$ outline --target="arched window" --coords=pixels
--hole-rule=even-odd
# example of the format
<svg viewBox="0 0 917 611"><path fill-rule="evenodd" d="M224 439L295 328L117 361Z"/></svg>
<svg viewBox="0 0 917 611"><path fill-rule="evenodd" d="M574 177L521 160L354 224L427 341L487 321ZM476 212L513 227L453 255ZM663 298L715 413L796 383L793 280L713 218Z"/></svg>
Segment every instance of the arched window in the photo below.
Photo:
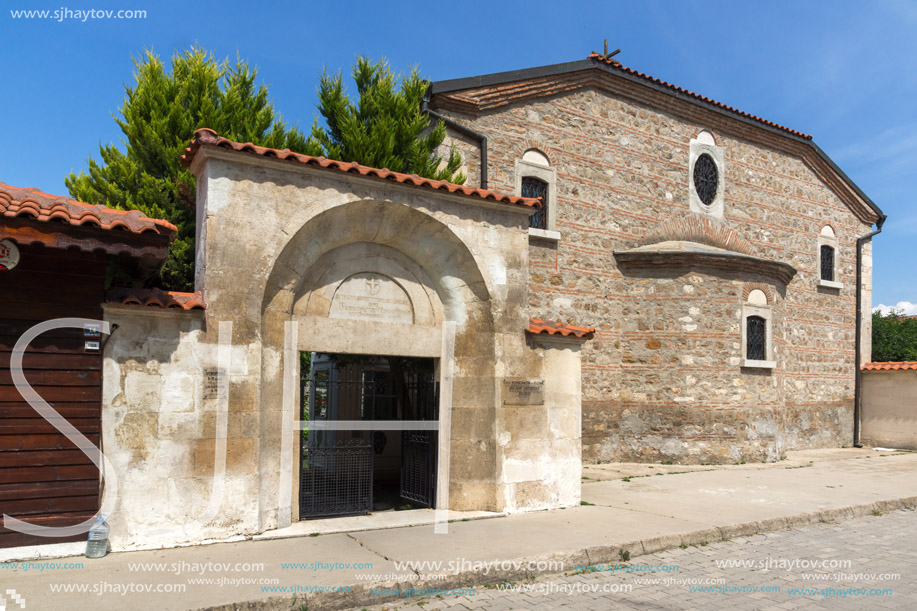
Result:
<svg viewBox="0 0 917 611"><path fill-rule="evenodd" d="M539 150L533 148L525 151L521 158L516 161L515 169L516 173L516 193L524 197L542 198L544 203L543 208L531 216L529 234L533 238L557 241L561 236L556 230L557 209L555 192L556 172L550 165L548 157Z"/></svg>
<svg viewBox="0 0 917 611"><path fill-rule="evenodd" d="M844 285L839 281L838 266L838 246L839 242L836 234L833 228L829 225L825 225L821 230L818 237L818 286L834 289L840 289Z"/></svg>
<svg viewBox="0 0 917 611"><path fill-rule="evenodd" d="M773 299L763 288L752 288L747 295L742 311L742 336L743 368L773 369L777 366L773 355L772 342L772 303Z"/></svg>
<svg viewBox="0 0 917 611"><path fill-rule="evenodd" d="M535 198L542 198L544 203L544 207L530 217L530 227L545 230L547 229L548 197L548 182L535 177L526 176L522 178L521 193L522 197Z"/></svg>
<svg viewBox="0 0 917 611"><path fill-rule="evenodd" d="M763 361L767 360L767 330L766 320L759 316L753 315L746 318L746 359L751 360Z"/></svg>

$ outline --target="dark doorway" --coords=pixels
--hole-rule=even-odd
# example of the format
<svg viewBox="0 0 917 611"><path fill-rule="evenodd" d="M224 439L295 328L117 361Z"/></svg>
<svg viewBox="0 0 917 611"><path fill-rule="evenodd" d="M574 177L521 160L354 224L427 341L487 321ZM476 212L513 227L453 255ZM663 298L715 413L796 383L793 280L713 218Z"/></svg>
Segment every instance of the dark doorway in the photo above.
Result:
<svg viewBox="0 0 917 611"><path fill-rule="evenodd" d="M434 506L437 435L436 430L402 430L407 422L436 422L438 413L438 386L435 381L433 359L382 356L302 353L302 419L309 422L301 437L300 519L365 514L375 511ZM318 422L336 423L336 428L324 429L317 426Z"/></svg>

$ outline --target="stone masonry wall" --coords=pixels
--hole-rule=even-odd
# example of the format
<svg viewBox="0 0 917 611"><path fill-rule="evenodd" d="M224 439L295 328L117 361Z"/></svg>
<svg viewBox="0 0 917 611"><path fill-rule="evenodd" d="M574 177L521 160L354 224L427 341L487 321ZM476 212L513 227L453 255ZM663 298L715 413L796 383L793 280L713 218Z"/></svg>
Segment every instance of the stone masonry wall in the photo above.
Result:
<svg viewBox="0 0 917 611"><path fill-rule="evenodd" d="M258 417L253 405L238 401L230 402L227 423L226 467L222 500L213 518L196 525L195 521L207 515L214 483L215 446L218 435L216 398L205 395L204 369L217 367L216 346L203 344L204 328L203 312L149 310L135 306L107 306L104 319L118 326L105 346L103 398L103 450L112 463L118 483L116 504L110 520L113 549L158 547L258 532L258 498L249 492L257 488ZM236 372L245 372L247 354L236 349L231 356ZM238 381L238 375L230 375L230 386Z"/></svg>
<svg viewBox="0 0 917 611"><path fill-rule="evenodd" d="M239 153L202 149L208 157L198 167L199 226L204 236L199 263L206 273L198 280L208 306L206 342L215 343L216 320L234 320L233 342L253 356L248 375L230 390L230 403L252 404L261 417L252 429L258 440L258 490L245 493L258 501L258 527L262 530L281 525L290 511L278 494L284 473L283 378L296 373L284 371L282 356L286 321L299 324L298 350L325 351L317 342L335 335L347 334L350 353L374 353L359 347L385 343L391 354L413 355L409 330L436 330L441 325L376 322L369 333L350 333L353 321L338 321L317 313L330 280L313 283L312 272L352 260L354 267L336 279L334 286L352 272L385 273L385 268L420 269L417 280L439 304L432 308L455 325L449 508L461 510L523 510L578 503L579 488L571 489L561 463L579 474L581 443L557 444L554 489L522 490L518 483L539 480L535 475L548 429L527 427L500 404L499 389L503 378L528 378L543 375L542 360L528 354L524 330L527 323L527 209L481 203L465 198L322 170L301 167ZM522 467L509 482L503 465L508 459ZM568 394L560 383L552 398L558 410ZM376 256L359 255L371 246ZM516 441L529 440L530 452ZM525 435L543 434L539 442Z"/></svg>
<svg viewBox="0 0 917 611"><path fill-rule="evenodd" d="M515 163L529 147L543 151L557 172L557 227L562 237L558 242L530 239L529 307L533 315L597 327L596 339L583 348L583 442L586 461L654 460L730 462L777 459L786 449L839 446L852 443L855 331L855 239L870 230L801 159L742 138L752 127L725 129L723 119L693 122L589 87L566 94L521 102L471 117L444 109L438 111L487 135L491 190L513 191ZM696 268L637 279L623 276L612 252L637 246L660 222L689 215L689 141L706 128L725 151L725 225L750 243L756 256L790 263L799 273L778 297L773 328L777 368L769 372L740 368L742 284L761 278L725 277ZM839 238L838 267L839 290L818 288L818 233L828 223ZM457 142L472 169L478 165L476 149ZM864 257L864 281L871 280L871 257Z"/></svg>

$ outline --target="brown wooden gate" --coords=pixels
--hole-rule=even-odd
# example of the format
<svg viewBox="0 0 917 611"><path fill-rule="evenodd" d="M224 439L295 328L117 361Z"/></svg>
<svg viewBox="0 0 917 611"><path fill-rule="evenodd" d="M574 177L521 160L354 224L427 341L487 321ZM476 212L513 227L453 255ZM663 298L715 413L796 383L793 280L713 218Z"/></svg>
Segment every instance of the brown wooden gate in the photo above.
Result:
<svg viewBox="0 0 917 611"><path fill-rule="evenodd" d="M22 334L39 322L62 317L102 318L101 301L104 290L105 255L82 252L22 246L21 264L13 271L0 273L0 512L43 526L66 526L84 521L98 511L100 498L100 476L95 464L24 401L12 381L10 358L13 347ZM86 338L80 329L60 329L43 334L31 343L24 356L23 367L26 378L39 395L98 447L101 429L101 350L86 350L85 341L99 341L105 338ZM86 534L57 539L31 536L4 529L0 523L0 548L86 539Z"/></svg>

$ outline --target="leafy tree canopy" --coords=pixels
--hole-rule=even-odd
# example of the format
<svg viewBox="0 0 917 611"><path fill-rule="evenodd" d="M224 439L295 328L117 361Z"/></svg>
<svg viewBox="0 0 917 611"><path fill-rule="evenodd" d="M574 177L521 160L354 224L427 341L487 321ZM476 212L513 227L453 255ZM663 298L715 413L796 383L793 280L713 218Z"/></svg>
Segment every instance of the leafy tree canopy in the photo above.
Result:
<svg viewBox="0 0 917 611"><path fill-rule="evenodd" d="M901 312L893 312L886 314L879 312L873 312L872 327L872 359L877 362L892 361L917 361L917 318L906 316Z"/></svg>
<svg viewBox="0 0 917 611"><path fill-rule="evenodd" d="M170 250L169 259L161 269L158 283L175 290L191 290L193 285L195 218L195 180L191 173L180 166L180 157L197 128L210 127L229 139L310 154L320 154L320 145L294 127L288 128L274 109L265 86L256 84L257 71L243 61L217 61L212 54L194 47L172 57L170 73L159 57L148 51L135 60L135 84L126 87L126 97L115 120L125 136L123 153L115 144L100 146L101 163L90 158L87 173L72 174L65 180L71 195L79 201L122 209L136 209L153 218L165 218L178 227L178 235Z"/></svg>

